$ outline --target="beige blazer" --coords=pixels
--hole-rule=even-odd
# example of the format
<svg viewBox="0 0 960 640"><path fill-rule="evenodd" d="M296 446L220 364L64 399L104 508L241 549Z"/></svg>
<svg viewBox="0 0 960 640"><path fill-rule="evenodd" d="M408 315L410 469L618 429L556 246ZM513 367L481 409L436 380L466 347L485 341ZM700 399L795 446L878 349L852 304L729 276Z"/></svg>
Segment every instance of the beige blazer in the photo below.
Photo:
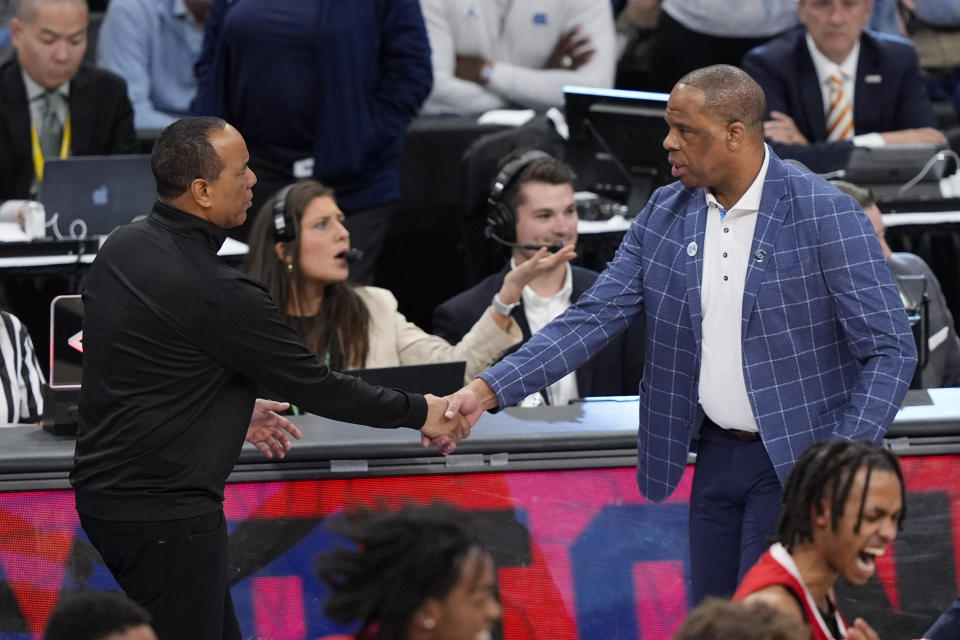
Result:
<svg viewBox="0 0 960 640"><path fill-rule="evenodd" d="M466 360L465 384L471 381L480 373L496 362L507 349L522 341L522 331L512 318L509 332L505 333L496 324L489 313L485 312L458 344L452 345L442 338L427 333L405 318L398 310L398 302L390 291L376 287L360 286L355 289L370 311L369 352L364 366L370 368Z"/></svg>

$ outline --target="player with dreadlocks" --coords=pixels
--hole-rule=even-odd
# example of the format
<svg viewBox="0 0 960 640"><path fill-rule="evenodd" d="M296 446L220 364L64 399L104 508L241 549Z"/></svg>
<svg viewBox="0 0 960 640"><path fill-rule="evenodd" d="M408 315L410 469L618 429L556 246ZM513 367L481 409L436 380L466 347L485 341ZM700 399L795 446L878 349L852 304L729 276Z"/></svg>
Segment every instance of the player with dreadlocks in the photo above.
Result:
<svg viewBox="0 0 960 640"><path fill-rule="evenodd" d="M495 572L492 557L477 537L468 515L441 504L426 507L409 507L397 512L360 510L338 519L329 528L357 544L355 549L339 548L321 560L318 575L331 591L325 605L325 614L338 623L361 622L357 640L490 640L492 627L501 617L501 608L495 593Z"/></svg>
<svg viewBox="0 0 960 640"><path fill-rule="evenodd" d="M775 543L747 573L734 596L735 600L767 602L797 622L809 626L813 640L838 640L846 636L851 640L878 640L878 636L866 621L859 618L849 628L836 609L832 586L838 575L855 585L863 585L875 573L877 559L895 539L905 515L905 494L903 476L897 459L893 454L870 443L837 440L816 443L801 454L790 474L781 495L782 510Z"/></svg>

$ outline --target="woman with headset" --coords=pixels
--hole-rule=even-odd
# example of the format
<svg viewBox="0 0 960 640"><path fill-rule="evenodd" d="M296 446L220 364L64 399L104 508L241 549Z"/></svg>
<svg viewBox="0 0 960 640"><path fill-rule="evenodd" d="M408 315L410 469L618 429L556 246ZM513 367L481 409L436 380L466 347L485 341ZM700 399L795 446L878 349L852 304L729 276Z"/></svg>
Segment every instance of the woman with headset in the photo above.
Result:
<svg viewBox="0 0 960 640"><path fill-rule="evenodd" d="M249 251L244 270L265 285L283 314L309 347L333 369L367 368L466 360L466 383L496 361L504 351L521 341L522 334L514 319L490 307L458 344L452 345L442 338L426 333L399 313L395 297L388 290L348 283L349 264L356 254L350 247L350 234L343 225L344 215L338 207L331 189L313 180L306 180L286 187L271 198L260 211L251 230ZM568 247L553 254L542 248L535 260L530 260L511 272L505 280L500 299L513 299L539 273L571 258L574 248Z"/></svg>

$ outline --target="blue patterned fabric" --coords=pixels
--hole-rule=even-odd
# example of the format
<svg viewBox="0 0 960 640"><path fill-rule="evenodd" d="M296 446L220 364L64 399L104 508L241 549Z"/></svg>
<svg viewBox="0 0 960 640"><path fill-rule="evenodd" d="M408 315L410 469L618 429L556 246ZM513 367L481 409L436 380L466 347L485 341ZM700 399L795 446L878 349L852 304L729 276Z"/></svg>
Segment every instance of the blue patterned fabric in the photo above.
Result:
<svg viewBox="0 0 960 640"><path fill-rule="evenodd" d="M750 401L765 446L780 479L784 481L796 457L813 442L835 437L880 441L903 400L917 360L907 317L867 216L853 201L814 175L788 165L771 153L745 284L742 320L744 376ZM495 390L501 407L511 405L577 367L635 319L646 322L645 372L641 383L638 446L638 486L645 497L658 502L674 491L684 471L691 439L702 418L697 397L701 334L700 294L706 213L705 192L674 183L658 190L632 224L610 265L578 301L517 351L480 376ZM691 242L702 250L687 251Z"/></svg>

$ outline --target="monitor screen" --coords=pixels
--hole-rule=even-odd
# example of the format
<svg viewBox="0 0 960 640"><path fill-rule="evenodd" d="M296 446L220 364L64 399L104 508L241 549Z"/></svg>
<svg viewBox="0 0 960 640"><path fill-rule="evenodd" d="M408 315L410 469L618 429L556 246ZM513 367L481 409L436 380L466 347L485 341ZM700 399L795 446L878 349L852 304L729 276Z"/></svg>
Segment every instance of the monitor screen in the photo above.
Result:
<svg viewBox="0 0 960 640"><path fill-rule="evenodd" d="M626 204L632 215L639 211L656 188L672 181L667 155L662 145L668 129L664 117L668 94L651 92L566 86L564 90L566 118L569 127L568 160L578 175L577 188Z"/></svg>
<svg viewBox="0 0 960 640"><path fill-rule="evenodd" d="M81 385L82 365L82 349L83 303L80 295L60 295L51 300L50 329L50 365L48 383L51 388L77 388Z"/></svg>

